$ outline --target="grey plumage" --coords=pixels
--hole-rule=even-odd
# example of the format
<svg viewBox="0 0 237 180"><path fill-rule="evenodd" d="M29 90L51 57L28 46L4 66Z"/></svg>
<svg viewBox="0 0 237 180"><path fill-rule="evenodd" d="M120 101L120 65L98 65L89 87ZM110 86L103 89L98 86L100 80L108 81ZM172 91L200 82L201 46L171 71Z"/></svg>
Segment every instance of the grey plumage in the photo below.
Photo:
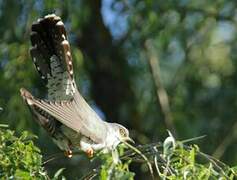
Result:
<svg viewBox="0 0 237 180"><path fill-rule="evenodd" d="M26 102L38 122L53 138L56 144L63 150L68 151L74 148L79 148L85 151L89 149L95 150L102 149L110 149L115 148L120 141L125 140L129 140L129 134L127 129L120 125L115 123L108 123L102 120L87 103L81 95L78 90L75 83L73 73L72 58L65 28L63 23L59 17L53 14L40 19L32 25L31 40L32 46L30 53L37 70L45 83L48 90L48 98L45 100L35 98L26 90L22 88L21 90L21 95Z"/></svg>

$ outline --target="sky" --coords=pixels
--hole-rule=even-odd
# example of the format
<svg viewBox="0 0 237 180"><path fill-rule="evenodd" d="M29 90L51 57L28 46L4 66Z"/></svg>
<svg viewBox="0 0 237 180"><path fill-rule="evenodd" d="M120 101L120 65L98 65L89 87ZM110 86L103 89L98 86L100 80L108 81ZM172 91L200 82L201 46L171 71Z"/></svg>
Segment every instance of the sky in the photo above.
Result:
<svg viewBox="0 0 237 180"><path fill-rule="evenodd" d="M113 10L112 7L114 1L112 0L103 0L102 3L102 7L101 11L103 19L105 24L109 29L114 38L115 39L119 39L126 31L127 27L127 23L126 18L127 20L127 15L123 13L124 14L119 13L119 11L121 11L123 7L122 3L118 2L115 3L114 8Z"/></svg>

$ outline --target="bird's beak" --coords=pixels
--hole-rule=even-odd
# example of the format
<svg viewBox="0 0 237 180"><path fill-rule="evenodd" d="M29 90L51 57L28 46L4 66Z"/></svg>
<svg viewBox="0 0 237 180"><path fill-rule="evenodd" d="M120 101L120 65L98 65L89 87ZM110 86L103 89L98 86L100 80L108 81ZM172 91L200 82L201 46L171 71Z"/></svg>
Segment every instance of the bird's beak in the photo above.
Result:
<svg viewBox="0 0 237 180"><path fill-rule="evenodd" d="M135 143L135 142L132 138L128 137L127 137L123 139L125 140L124 141L133 143L134 145Z"/></svg>

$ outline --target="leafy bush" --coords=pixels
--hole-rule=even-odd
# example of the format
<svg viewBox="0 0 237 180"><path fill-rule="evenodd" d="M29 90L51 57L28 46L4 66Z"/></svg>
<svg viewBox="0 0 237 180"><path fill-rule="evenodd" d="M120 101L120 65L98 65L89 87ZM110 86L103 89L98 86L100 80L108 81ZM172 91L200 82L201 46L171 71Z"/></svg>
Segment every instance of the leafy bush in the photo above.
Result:
<svg viewBox="0 0 237 180"><path fill-rule="evenodd" d="M34 144L32 140L35 136L30 135L28 132L24 131L20 137L16 137L14 131L7 129L1 124L0 131L0 179L16 179L20 178L21 179L48 179L47 175L42 165L42 156L39 149Z"/></svg>
<svg viewBox="0 0 237 180"><path fill-rule="evenodd" d="M168 137L165 139L164 143L154 143L135 147L131 147L129 144L130 150L124 145L119 145L119 152L120 160L118 161L108 154L99 154L97 158L101 159L101 165L100 165L86 176L86 178L93 177L97 177L102 180L111 179L134 179L135 174L129 171L129 165L132 163L140 163L143 165L147 164L147 167L143 173L150 173L150 177L155 179L158 177L165 179L175 180L178 179L223 179L233 180L237 175L236 167L232 168L218 160L200 151L197 145L186 146L185 143L190 141L200 139L196 138L184 141L176 141L170 132ZM144 166L142 166L144 170Z"/></svg>
<svg viewBox="0 0 237 180"><path fill-rule="evenodd" d="M169 131L169 137L166 138L163 144L159 143L155 143L141 146L138 146L139 151L142 152L144 156L146 156L154 169L155 170L150 172L154 178L158 176L163 179L167 179L171 180L182 179L227 179L234 180L237 176L236 167L231 168L227 165L215 158L204 153L202 153L197 145L186 146L185 143L190 141L199 139L199 137L188 140L182 141L176 141ZM135 162L146 163L138 154L133 154L130 152L125 155L126 159L131 159Z"/></svg>
<svg viewBox="0 0 237 180"><path fill-rule="evenodd" d="M142 165L144 173L150 173L153 178L159 177L163 179L168 179L172 180L179 179L230 179L234 180L237 174L236 167L231 168L225 164L214 158L201 152L197 145L188 146L184 145L184 142L176 141L171 134L165 140L163 144L159 143L148 144L142 146L132 147L131 145L121 144L118 149L111 154L107 154L99 153L92 159L92 163L96 161L97 166L90 172L81 179L97 178L102 180L113 179L125 179L130 180L134 178L135 174L136 173L130 172L129 167L131 163L138 163L151 165L144 169ZM34 144L32 139L37 138L25 131L18 138L13 131L7 129L5 125L0 125L0 179L50 179L45 170L42 164L42 156L40 150ZM63 168L57 171L52 179L66 178L61 176Z"/></svg>

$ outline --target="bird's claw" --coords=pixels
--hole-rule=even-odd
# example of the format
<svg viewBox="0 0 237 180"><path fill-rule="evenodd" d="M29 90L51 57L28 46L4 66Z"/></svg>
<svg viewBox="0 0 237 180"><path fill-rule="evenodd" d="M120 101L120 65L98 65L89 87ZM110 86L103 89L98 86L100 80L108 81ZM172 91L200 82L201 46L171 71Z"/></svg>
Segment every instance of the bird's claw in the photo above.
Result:
<svg viewBox="0 0 237 180"><path fill-rule="evenodd" d="M73 157L72 156L72 151L70 150L68 150L64 152L64 155L69 158Z"/></svg>
<svg viewBox="0 0 237 180"><path fill-rule="evenodd" d="M94 152L92 148L88 148L86 151L86 153L89 158L93 157Z"/></svg>

